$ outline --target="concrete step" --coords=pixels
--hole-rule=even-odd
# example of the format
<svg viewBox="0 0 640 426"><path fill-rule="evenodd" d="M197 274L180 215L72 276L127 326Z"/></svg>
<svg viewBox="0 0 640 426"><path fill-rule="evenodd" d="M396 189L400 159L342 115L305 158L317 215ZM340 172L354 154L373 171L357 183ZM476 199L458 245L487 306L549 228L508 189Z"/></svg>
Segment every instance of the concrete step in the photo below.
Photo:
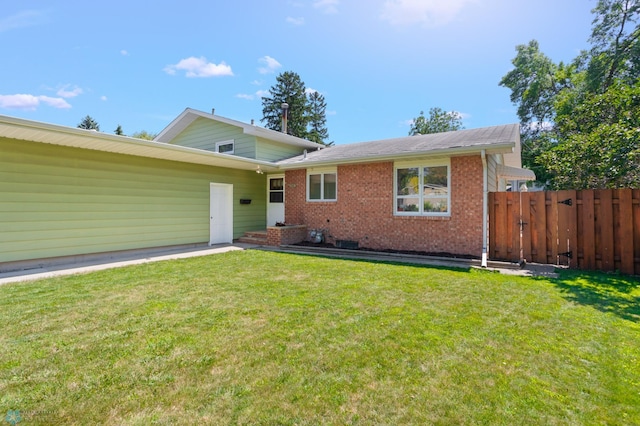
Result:
<svg viewBox="0 0 640 426"><path fill-rule="evenodd" d="M262 238L266 239L267 237L267 231L265 230L261 230L257 231L251 231L245 232L244 237L257 238Z"/></svg>
<svg viewBox="0 0 640 426"><path fill-rule="evenodd" d="M242 243L258 245L265 245L268 239L264 238L259 238L244 236L237 239L237 242Z"/></svg>
<svg viewBox="0 0 640 426"><path fill-rule="evenodd" d="M258 231L250 231L246 232L243 236L237 239L238 242L250 244L263 245L267 243L267 230L260 230Z"/></svg>

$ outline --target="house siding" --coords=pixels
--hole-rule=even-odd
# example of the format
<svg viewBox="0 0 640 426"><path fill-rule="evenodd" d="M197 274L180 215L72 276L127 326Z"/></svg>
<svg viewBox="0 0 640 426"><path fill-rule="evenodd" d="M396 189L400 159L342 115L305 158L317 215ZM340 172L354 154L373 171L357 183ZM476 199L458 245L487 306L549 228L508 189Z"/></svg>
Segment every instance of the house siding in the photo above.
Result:
<svg viewBox="0 0 640 426"><path fill-rule="evenodd" d="M286 171L286 190L285 219L287 223L305 225L310 229L325 229L331 243L337 240L356 240L360 247L372 249L388 249L479 256L482 251L482 224L483 170L480 155L451 158L451 215L447 217L394 216L393 162L338 166L338 200L334 202L306 202L306 169Z"/></svg>
<svg viewBox="0 0 640 426"><path fill-rule="evenodd" d="M498 164L496 155L487 155L487 165L488 187L488 192L494 192L498 191L497 163Z"/></svg>
<svg viewBox="0 0 640 426"><path fill-rule="evenodd" d="M241 128L223 123L216 122L200 117L195 120L183 131L170 142L172 144L216 152L216 143L223 141L234 140L234 155L256 159L256 137L244 134Z"/></svg>
<svg viewBox="0 0 640 426"><path fill-rule="evenodd" d="M195 243L209 242L210 182L230 183L234 184L234 238L241 236L245 231L264 228L266 224L266 177L249 171L243 171L146 158L0 138L0 263L21 260ZM252 204L239 205L239 198L251 198Z"/></svg>
<svg viewBox="0 0 640 426"><path fill-rule="evenodd" d="M293 157L302 154L303 148L267 140L262 138L258 138L256 159L267 161L277 161Z"/></svg>

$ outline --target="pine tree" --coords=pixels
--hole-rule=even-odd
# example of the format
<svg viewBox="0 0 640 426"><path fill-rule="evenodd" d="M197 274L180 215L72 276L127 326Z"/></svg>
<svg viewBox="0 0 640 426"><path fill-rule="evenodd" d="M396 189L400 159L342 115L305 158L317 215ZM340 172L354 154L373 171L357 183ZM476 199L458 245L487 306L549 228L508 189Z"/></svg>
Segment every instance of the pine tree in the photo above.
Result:
<svg viewBox="0 0 640 426"><path fill-rule="evenodd" d="M326 144L325 140L329 137L327 128L326 127L326 102L324 96L319 93L320 92L315 91L308 96L309 124L310 129L307 136L307 140L321 144Z"/></svg>
<svg viewBox="0 0 640 426"><path fill-rule="evenodd" d="M99 125L91 116L87 115L77 126L77 128L89 130L93 130L100 131Z"/></svg>
<svg viewBox="0 0 640 426"><path fill-rule="evenodd" d="M263 117L261 121L266 122L265 127L277 131L282 131L282 103L288 103L287 126L287 134L302 138L306 138L308 134L307 127L309 122L308 105L305 85L298 74L291 72L284 72L276 77L277 83L270 88L270 97L262 97L263 113Z"/></svg>

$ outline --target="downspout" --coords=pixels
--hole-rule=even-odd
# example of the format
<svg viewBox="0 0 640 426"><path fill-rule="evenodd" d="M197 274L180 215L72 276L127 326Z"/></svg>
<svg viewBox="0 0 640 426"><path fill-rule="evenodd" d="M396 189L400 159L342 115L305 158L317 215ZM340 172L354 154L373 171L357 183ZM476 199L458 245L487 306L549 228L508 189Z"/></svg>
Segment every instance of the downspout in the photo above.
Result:
<svg viewBox="0 0 640 426"><path fill-rule="evenodd" d="M486 268L487 266L487 251L488 229L488 171L486 155L486 150L483 149L481 152L481 156L483 168L483 193L482 234L482 254L481 267Z"/></svg>

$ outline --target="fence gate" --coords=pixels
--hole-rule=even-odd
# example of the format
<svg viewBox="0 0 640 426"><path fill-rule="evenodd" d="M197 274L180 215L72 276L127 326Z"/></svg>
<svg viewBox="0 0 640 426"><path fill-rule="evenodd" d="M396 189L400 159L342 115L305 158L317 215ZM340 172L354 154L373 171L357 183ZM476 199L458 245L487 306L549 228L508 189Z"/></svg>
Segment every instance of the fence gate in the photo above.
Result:
<svg viewBox="0 0 640 426"><path fill-rule="evenodd" d="M614 190L595 190L544 192L498 192L489 194L489 259L517 262L523 259L529 262L560 265L587 270L620 271L627 274L640 274L640 190L618 189Z"/></svg>

